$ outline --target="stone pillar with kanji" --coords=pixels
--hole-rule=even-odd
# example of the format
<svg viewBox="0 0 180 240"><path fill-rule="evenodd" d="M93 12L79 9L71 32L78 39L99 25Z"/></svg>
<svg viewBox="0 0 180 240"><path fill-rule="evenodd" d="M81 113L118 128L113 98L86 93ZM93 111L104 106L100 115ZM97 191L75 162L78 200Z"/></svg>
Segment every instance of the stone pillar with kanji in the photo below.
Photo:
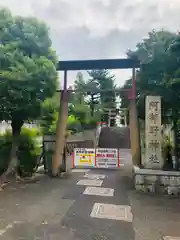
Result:
<svg viewBox="0 0 180 240"><path fill-rule="evenodd" d="M162 169L163 165L162 151L161 146L161 97L159 96L148 96L146 97L145 112L145 127L146 125L145 132L145 143L146 147L145 158L144 166L145 168L156 169Z"/></svg>

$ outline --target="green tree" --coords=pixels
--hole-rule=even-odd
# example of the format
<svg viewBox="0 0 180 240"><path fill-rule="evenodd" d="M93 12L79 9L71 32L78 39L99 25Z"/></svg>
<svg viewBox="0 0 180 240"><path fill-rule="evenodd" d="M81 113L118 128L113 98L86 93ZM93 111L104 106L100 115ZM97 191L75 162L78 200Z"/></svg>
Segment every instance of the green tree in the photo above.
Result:
<svg viewBox="0 0 180 240"><path fill-rule="evenodd" d="M94 117L95 112L97 104L99 108L100 102L99 96L98 89L99 91L98 84L94 79L89 79L86 84L86 88L85 88L87 92L87 94L89 97L87 101L87 102L90 107L90 116L93 117Z"/></svg>
<svg viewBox="0 0 180 240"><path fill-rule="evenodd" d="M82 126L86 127L88 125L94 126L99 121L108 121L108 115L104 112L105 108L116 108L115 97L115 93L113 92L100 92L100 90L106 90L115 88L114 80L114 76L110 72L106 70L95 70L93 71L88 71L89 79L84 79L82 73L78 73L74 86L75 92L73 98L71 102L70 113L74 115L78 119L81 121Z"/></svg>
<svg viewBox="0 0 180 240"><path fill-rule="evenodd" d="M154 31L150 32L148 38L137 44L135 51L128 51L128 56L134 58L138 58L142 64L140 69L137 74L137 78L136 82L137 86L137 102L139 115L143 120L145 117L145 99L146 95L160 95L162 98L162 117L163 123L172 123L175 131L175 140L179 139L180 135L180 130L178 125L178 121L180 116L180 70L179 66L180 56L180 36L174 33L163 31ZM175 147L180 158L180 150L176 141ZM128 82L127 80L124 87L128 87ZM123 98L123 105L127 104Z"/></svg>
<svg viewBox="0 0 180 240"><path fill-rule="evenodd" d="M116 108L116 96L115 92L111 91L112 92L106 92L106 90L107 90L116 88L115 81L115 77L107 70L94 70L88 72L91 78L91 81L95 83L96 85L96 89L103 90L105 90L105 91L104 92L100 92L100 99L99 103L102 109L101 108L102 113L104 109L112 109ZM108 115L107 113L103 113L101 121L109 122L108 121ZM112 122L112 125L114 125L114 122Z"/></svg>
<svg viewBox="0 0 180 240"><path fill-rule="evenodd" d="M53 98L49 98L45 100L42 104L41 109L41 116L40 125L43 131L43 134L50 134L51 132L51 128L54 122L56 122L58 110L60 101L57 102L56 100L57 98L55 97Z"/></svg>
<svg viewBox="0 0 180 240"><path fill-rule="evenodd" d="M52 49L49 35L49 31L46 25L34 18L29 17L25 18L11 15L10 11L4 9L0 9L0 95L1 99L0 104L0 120L11 120L13 138L12 151L11 155L12 159L10 166L13 167L17 164L15 154L17 147L17 141L23 124L25 120L38 118L40 116L41 108L41 104L45 99L54 95L57 84L57 76L56 67L57 59L55 53Z"/></svg>
<svg viewBox="0 0 180 240"><path fill-rule="evenodd" d="M77 79L76 79L74 87L75 91L77 91L74 96L76 96L75 98L77 103L82 105L86 105L86 112L89 112L89 107L90 109L90 116L93 117L94 115L95 108L95 104L97 104L99 103L98 99L99 97L97 92L98 90L98 84L92 79L84 80L82 73L78 73ZM81 109L83 109L83 108L81 105Z"/></svg>
<svg viewBox="0 0 180 240"><path fill-rule="evenodd" d="M134 51L130 50L127 53L128 57L133 58L137 58L141 61L141 66L139 71L137 71L136 84L138 113L140 118L145 119L145 97L148 95L158 95L162 96L162 106L163 120L166 121L169 111L171 111L172 101L173 100L175 104L173 93L169 94L173 89L169 88L172 82L172 72L174 72L174 57L171 56L170 49L171 45L176 38L176 34L166 31L153 31L149 33L148 37L141 42L136 45L136 49ZM128 107L127 94L121 94L122 100L122 107ZM131 80L127 80L122 88L131 88Z"/></svg>
<svg viewBox="0 0 180 240"><path fill-rule="evenodd" d="M87 96L87 92L85 92L86 87L87 83L84 78L82 73L81 72L77 72L79 73L77 74L76 79L74 83L74 89L76 92L73 96L73 102L79 104L84 104L85 102L85 97Z"/></svg>

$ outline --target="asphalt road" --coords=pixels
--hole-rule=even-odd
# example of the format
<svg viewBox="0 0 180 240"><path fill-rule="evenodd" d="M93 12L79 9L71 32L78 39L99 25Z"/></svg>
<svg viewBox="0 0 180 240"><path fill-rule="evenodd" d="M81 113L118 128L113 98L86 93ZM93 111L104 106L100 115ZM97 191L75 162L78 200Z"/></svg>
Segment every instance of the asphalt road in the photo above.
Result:
<svg viewBox="0 0 180 240"><path fill-rule="evenodd" d="M179 226L180 218L180 203L179 199L174 199L161 196L138 194L134 191L131 177L123 168L120 170L90 170L85 177L86 172L73 172L58 179L50 179L44 176L40 176L40 183L22 185L16 184L10 184L4 192L0 192L0 239L5 240L36 240L108 240L159 240L166 236L172 236L176 237L180 236L180 230ZM87 187L90 187L90 195L83 194ZM76 185L81 180L86 180L86 185ZM96 175L96 179L92 178ZM85 186L89 184L93 186ZM102 185L97 187L94 185ZM100 175L98 180L97 175Z"/></svg>

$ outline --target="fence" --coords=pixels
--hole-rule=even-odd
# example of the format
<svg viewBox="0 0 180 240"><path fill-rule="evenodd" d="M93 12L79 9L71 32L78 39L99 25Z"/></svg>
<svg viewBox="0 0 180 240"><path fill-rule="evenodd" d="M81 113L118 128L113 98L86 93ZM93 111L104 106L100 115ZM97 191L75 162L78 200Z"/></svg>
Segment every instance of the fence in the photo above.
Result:
<svg viewBox="0 0 180 240"><path fill-rule="evenodd" d="M94 142L91 140L87 140L81 141L83 140L77 141L74 140L66 142L64 150L63 164L62 162L63 168L66 168L67 171L68 170L67 167L68 166L72 167L72 158L68 158L69 155L70 157L73 153L75 148L93 148L94 146ZM47 168L51 170L52 160L52 156L55 149L56 141L55 136L48 135L43 137L43 148L44 158L45 168ZM67 164L67 159L70 159L71 163L69 164Z"/></svg>

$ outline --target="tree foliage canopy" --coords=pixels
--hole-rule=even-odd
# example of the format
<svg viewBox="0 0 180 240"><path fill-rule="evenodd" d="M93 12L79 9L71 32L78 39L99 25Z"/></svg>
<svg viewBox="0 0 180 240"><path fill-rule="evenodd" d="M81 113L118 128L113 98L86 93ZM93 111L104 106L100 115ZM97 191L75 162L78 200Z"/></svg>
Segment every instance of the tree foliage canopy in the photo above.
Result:
<svg viewBox="0 0 180 240"><path fill-rule="evenodd" d="M127 53L128 57L133 58L138 58L142 64L139 71L137 73L136 86L137 84L137 98L139 117L144 119L145 107L145 95L160 95L162 98L162 108L164 120L168 120L168 116L172 116L174 111L176 115L180 112L177 108L179 108L180 101L178 88L180 90L179 66L180 46L180 40L179 35L166 31L161 31L153 31L149 33L148 37L141 42L137 44L135 51L129 50ZM127 106L128 102L125 96L123 96L123 100L122 102L123 106ZM126 88L131 86L130 80L127 80L124 86Z"/></svg>
<svg viewBox="0 0 180 240"><path fill-rule="evenodd" d="M115 100L115 92L98 92L101 90L115 89L115 79L113 75L109 71L105 70L93 70L87 72L88 76L85 78L82 73L78 73L74 86L75 91L71 107L71 113L75 115L81 122L82 125L90 119L95 123L99 121L107 121L108 116L104 111L105 108L112 108L116 107Z"/></svg>
<svg viewBox="0 0 180 240"><path fill-rule="evenodd" d="M51 42L47 26L43 23L34 18L14 17L7 9L1 9L0 12L0 95L1 99L0 106L0 120L23 121L29 119L34 119L39 116L41 104L47 97L50 97L55 93L57 82L56 66L57 60L55 53L51 47Z"/></svg>
<svg viewBox="0 0 180 240"><path fill-rule="evenodd" d="M1 97L0 106L0 121L5 120L10 120L12 128L12 144L9 168L8 168L7 172L11 172L16 169L17 170L18 163L17 156L17 150L19 147L20 135L21 129L25 120L37 119L41 113L41 105L46 99L51 97L55 94L57 83L57 77L56 66L57 60L55 52L52 50L48 27L46 25L35 18L27 17L14 16L6 9L0 9L0 99Z"/></svg>

